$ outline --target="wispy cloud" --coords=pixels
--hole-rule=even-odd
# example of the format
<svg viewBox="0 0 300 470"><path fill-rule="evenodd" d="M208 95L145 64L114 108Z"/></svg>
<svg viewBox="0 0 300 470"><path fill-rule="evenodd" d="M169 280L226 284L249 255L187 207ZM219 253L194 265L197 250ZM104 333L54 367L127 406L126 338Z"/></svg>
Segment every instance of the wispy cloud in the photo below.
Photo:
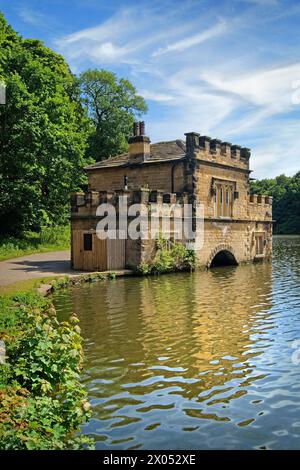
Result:
<svg viewBox="0 0 300 470"><path fill-rule="evenodd" d="M275 6L279 5L280 1L281 0L239 0L248 3L249 3L261 6Z"/></svg>
<svg viewBox="0 0 300 470"><path fill-rule="evenodd" d="M227 31L227 25L225 21L220 21L219 23L206 30L183 39L168 45L155 51L152 55L154 57L171 52L181 52L193 46L198 45L223 33Z"/></svg>
<svg viewBox="0 0 300 470"><path fill-rule="evenodd" d="M175 97L170 94L164 93L154 92L150 90L142 89L141 89L137 92L144 97L144 99L153 101L162 102L169 102L175 100Z"/></svg>
<svg viewBox="0 0 300 470"><path fill-rule="evenodd" d="M150 109L147 126L153 140L162 140L182 137L183 133L192 130L252 147L254 151L253 166L259 176L285 171L290 174L297 166L296 152L300 144L298 125L300 109L292 102L293 86L300 78L300 58L294 51L300 50L300 38L297 27L291 28L291 22L300 20L300 8L290 0L223 0L212 5L206 0L171 2L172 9L166 7L167 0L152 2L145 0L139 8L129 2L126 8L119 8L107 19L96 25L76 31L71 34L57 38L55 45L67 58L76 72L86 67L107 67L132 80L141 94L149 101Z"/></svg>
<svg viewBox="0 0 300 470"><path fill-rule="evenodd" d="M267 107L272 113L284 112L288 111L294 106L292 98L293 94L293 85L300 76L300 62L286 66L250 71L250 73L231 76L227 74L222 74L207 72L201 73L201 78L213 87L218 90L236 95L241 99L246 101L256 106L263 107Z"/></svg>
<svg viewBox="0 0 300 470"><path fill-rule="evenodd" d="M47 25L47 17L43 14L42 13L24 6L22 6L22 7L18 9L18 14L19 16L24 22L36 27L46 27Z"/></svg>
<svg viewBox="0 0 300 470"><path fill-rule="evenodd" d="M124 63L133 64L145 61L145 52L165 39L184 33L189 28L184 24L173 27L164 28L164 24L159 17L147 9L143 10L135 8L123 8L104 22L97 26L81 30L69 35L60 38L56 40L57 47L65 53L70 59L79 63L87 59L91 60L94 64L103 63Z"/></svg>

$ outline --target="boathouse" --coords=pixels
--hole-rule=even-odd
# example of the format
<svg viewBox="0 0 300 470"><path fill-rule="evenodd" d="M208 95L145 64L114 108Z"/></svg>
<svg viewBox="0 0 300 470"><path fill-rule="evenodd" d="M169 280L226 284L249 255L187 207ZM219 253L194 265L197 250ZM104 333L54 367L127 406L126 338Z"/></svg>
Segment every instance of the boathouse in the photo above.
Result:
<svg viewBox="0 0 300 470"><path fill-rule="evenodd" d="M132 239L121 237L114 239L99 239L96 232L97 225L103 215L97 215L97 208L102 203L109 203L117 207L121 195L127 195L129 203L140 202L147 208L143 217L149 216L154 204L159 210L161 222L170 206L180 207L189 202L194 209L200 203L204 209L201 231L204 226L203 245L196 253L198 267L209 267L224 264L238 264L270 259L272 252L272 197L250 194L250 149L192 132L185 133L186 139L162 142L151 144L149 137L145 135L145 126L143 122L134 124L133 136L129 140L129 149L127 153L87 166L85 170L88 176L88 190L84 193L74 193L71 197L71 256L73 268L77 270L92 270L103 271L111 269L135 268L142 262L149 262L155 255L155 240ZM192 215L194 231L200 230L200 223L194 211ZM173 224L167 235L173 241L175 224ZM184 244L191 242L183 236L180 242Z"/></svg>

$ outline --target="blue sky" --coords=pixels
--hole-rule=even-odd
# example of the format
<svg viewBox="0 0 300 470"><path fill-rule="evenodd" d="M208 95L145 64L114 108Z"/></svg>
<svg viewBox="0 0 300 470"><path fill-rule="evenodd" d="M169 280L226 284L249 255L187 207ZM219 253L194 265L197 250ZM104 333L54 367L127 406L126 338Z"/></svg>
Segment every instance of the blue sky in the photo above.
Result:
<svg viewBox="0 0 300 470"><path fill-rule="evenodd" d="M193 131L252 148L253 177L270 177L283 173L291 175L300 169L300 2L288 0L159 0L138 0L132 1L110 0L0 0L0 8L14 28L25 37L40 38L50 47L64 55L75 74L86 68L106 68L132 81L148 102L149 112L145 117L147 130L152 142L184 137L185 132Z"/></svg>

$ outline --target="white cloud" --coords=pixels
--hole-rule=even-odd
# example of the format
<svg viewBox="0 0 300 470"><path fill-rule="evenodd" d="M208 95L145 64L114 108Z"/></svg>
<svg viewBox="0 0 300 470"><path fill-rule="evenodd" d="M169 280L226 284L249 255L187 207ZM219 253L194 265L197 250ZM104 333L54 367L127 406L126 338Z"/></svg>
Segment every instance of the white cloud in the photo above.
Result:
<svg viewBox="0 0 300 470"><path fill-rule="evenodd" d="M285 9L275 0L239 0L231 3L227 11L223 3L201 10L199 2L189 2L179 7L165 8L165 4L157 2L142 8L130 7L116 11L110 18L98 25L78 31L58 39L55 44L76 71L92 66L109 68L132 80L139 91L149 102L150 111L147 126L152 141L182 138L185 132L195 131L254 148L252 162L256 177L272 176L285 171L290 174L297 170L297 152L300 145L299 128L297 119L287 119L289 113L300 114L299 110L293 101L293 96L300 91L293 88L300 79L300 63L295 53L289 56L283 40L276 36L277 46L267 35L269 23L280 20L281 27L288 16L296 17L299 12L296 8ZM234 3L257 3L257 5L234 14ZM268 15L258 14L258 4L270 7L271 3L279 7L268 9Z"/></svg>
<svg viewBox="0 0 300 470"><path fill-rule="evenodd" d="M299 154L300 142L299 125L298 121L289 119L284 127L280 121L276 123L272 122L265 123L257 132L257 136L253 143L253 149L251 161L251 166L254 171L253 175L257 178L269 177L273 177L284 173L290 176L295 174L299 169Z"/></svg>
<svg viewBox="0 0 300 470"><path fill-rule="evenodd" d="M21 7L18 11L19 16L24 22L37 27L46 27L47 25L46 16L43 14L35 10L33 10L27 7Z"/></svg>
<svg viewBox="0 0 300 470"><path fill-rule="evenodd" d="M138 91L139 94L144 97L144 99L153 101L162 102L169 102L174 100L176 98L170 94L157 92L150 91L150 90L143 89Z"/></svg>
<svg viewBox="0 0 300 470"><path fill-rule="evenodd" d="M124 63L135 64L140 62L144 63L150 55L148 49L168 38L186 33L190 26L185 24L170 23L170 28L165 29L165 18L155 14L145 8L141 9L127 7L122 9L98 26L84 29L63 37L56 39L56 46L76 67L81 63L88 60L97 65L100 63L110 63L117 64Z"/></svg>
<svg viewBox="0 0 300 470"><path fill-rule="evenodd" d="M202 43L206 41L222 34L227 31L227 25L225 21L220 21L219 23L208 29L201 32L185 38L161 48L153 52L152 56L155 57L171 52L181 52L191 47Z"/></svg>
<svg viewBox="0 0 300 470"><path fill-rule="evenodd" d="M96 64L102 63L130 62L129 56L132 49L128 44L121 40L122 36L128 31L133 31L134 24L128 10L124 10L119 14L114 16L98 26L84 29L56 40L57 47L72 61L76 63L75 64L89 60Z"/></svg>
<svg viewBox="0 0 300 470"><path fill-rule="evenodd" d="M234 94L238 96L242 99L257 106L265 106L271 109L275 112L286 111L290 110L293 105L292 99L293 95L293 83L300 78L300 62L287 66L264 70L259 70L251 73L235 76L220 74L213 72L203 72L200 77L216 89Z"/></svg>

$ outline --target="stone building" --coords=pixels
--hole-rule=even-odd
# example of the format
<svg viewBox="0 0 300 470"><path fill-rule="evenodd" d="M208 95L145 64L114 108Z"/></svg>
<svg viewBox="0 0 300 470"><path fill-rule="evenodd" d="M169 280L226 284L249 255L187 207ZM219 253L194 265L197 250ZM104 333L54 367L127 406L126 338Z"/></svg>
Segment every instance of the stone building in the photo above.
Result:
<svg viewBox="0 0 300 470"><path fill-rule="evenodd" d="M129 203L142 202L146 210L143 216L148 218L154 205L158 208L160 229L165 215L174 204L179 207L190 202L192 209L191 217L193 228L196 232L204 227L202 248L196 251L198 267L206 267L222 264L237 264L270 259L272 252L272 198L268 196L250 195L250 173L249 164L250 150L230 143L204 136L194 132L186 133L186 141L178 140L150 144L150 139L145 134L144 123L134 123L134 136L129 139L129 151L117 157L96 163L85 168L88 175L88 189L86 193L74 193L71 198L72 264L74 269L89 270L99 270L133 268L143 262L150 262L155 255L156 241L151 239L125 239L107 240L99 239L96 233L96 228L103 215L96 215L98 204L109 202L117 208L120 195L126 195ZM201 222L196 215L196 207L200 203L204 207L204 218ZM174 237L175 215L168 234L172 242ZM182 235L180 241L185 244L191 241ZM128 216L129 223L132 217Z"/></svg>

